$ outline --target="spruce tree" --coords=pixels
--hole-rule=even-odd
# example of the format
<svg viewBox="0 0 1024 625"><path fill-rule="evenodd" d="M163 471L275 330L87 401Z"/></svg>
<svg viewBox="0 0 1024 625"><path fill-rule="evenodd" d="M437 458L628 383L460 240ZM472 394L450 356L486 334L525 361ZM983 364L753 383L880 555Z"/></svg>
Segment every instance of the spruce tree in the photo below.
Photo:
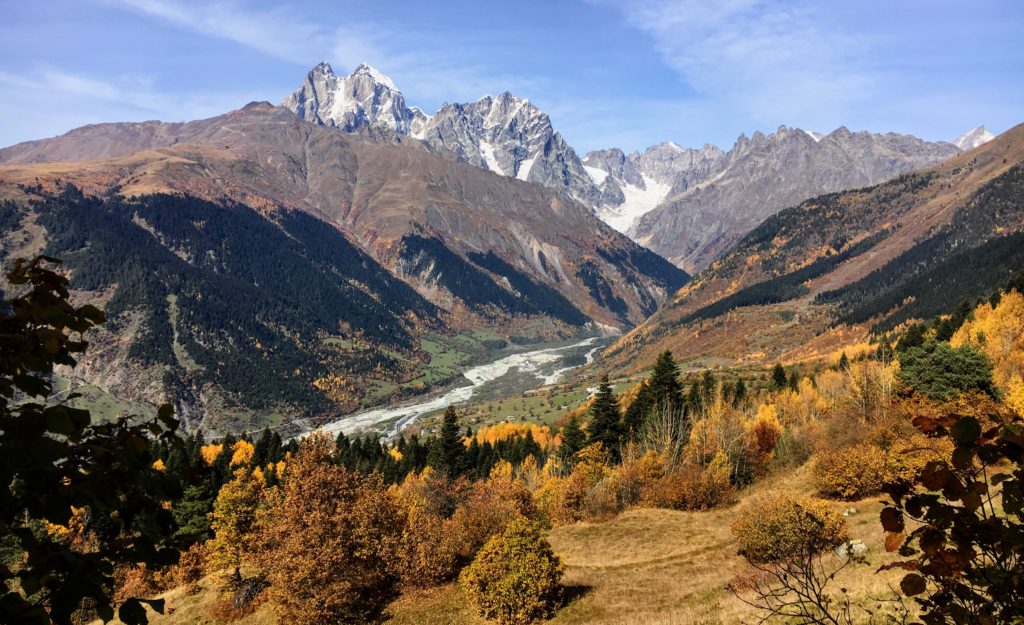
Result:
<svg viewBox="0 0 1024 625"><path fill-rule="evenodd" d="M679 378L679 371L671 352L666 350L657 357L649 383L651 387L655 409L663 409L676 410L680 409L683 403L683 388Z"/></svg>
<svg viewBox="0 0 1024 625"><path fill-rule="evenodd" d="M746 386L744 382L740 377L736 381L735 387L733 393L733 406L739 406L746 400Z"/></svg>
<svg viewBox="0 0 1024 625"><path fill-rule="evenodd" d="M205 484L190 485L185 488L182 498L174 503L172 510L173 515L178 527L174 535L175 538L189 543L206 541L210 536L211 525L208 514L212 511L214 498Z"/></svg>
<svg viewBox="0 0 1024 625"><path fill-rule="evenodd" d="M850 362L844 350L841 354L840 358L838 362L837 369L840 371L845 371L849 368Z"/></svg>
<svg viewBox="0 0 1024 625"><path fill-rule="evenodd" d="M448 406L444 414L441 431L439 435L433 442L428 459L428 465L437 470L443 472L450 477L456 477L461 473L465 447L459 431L458 418L454 406Z"/></svg>
<svg viewBox="0 0 1024 625"><path fill-rule="evenodd" d="M654 396L649 382L646 381L641 384L636 396L627 409L623 417L623 425L624 437L628 440L636 440L645 423L647 417L654 407Z"/></svg>
<svg viewBox="0 0 1024 625"><path fill-rule="evenodd" d="M787 378L785 370L781 364L777 362L772 371L772 390L781 390L785 388L787 384Z"/></svg>
<svg viewBox="0 0 1024 625"><path fill-rule="evenodd" d="M712 373L706 370L703 374L699 385L698 396L700 407L705 409L710 408L714 401L716 393L717 384ZM698 386L695 380L694 387Z"/></svg>
<svg viewBox="0 0 1024 625"><path fill-rule="evenodd" d="M601 379L595 398L590 408L589 443L601 443L606 451L614 458L619 458L619 447L621 439L621 415L617 399L609 382L607 373Z"/></svg>
<svg viewBox="0 0 1024 625"><path fill-rule="evenodd" d="M576 415L572 415L561 431L561 441L558 450L558 457L562 466L568 471L571 470L575 463L575 455L585 446L586 440L586 436L581 427L578 419Z"/></svg>

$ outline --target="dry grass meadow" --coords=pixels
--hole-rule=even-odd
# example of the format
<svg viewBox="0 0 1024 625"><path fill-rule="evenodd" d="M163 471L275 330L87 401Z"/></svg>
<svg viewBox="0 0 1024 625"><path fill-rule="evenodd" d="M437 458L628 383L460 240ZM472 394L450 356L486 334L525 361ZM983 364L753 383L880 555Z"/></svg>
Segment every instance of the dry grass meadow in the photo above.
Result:
<svg viewBox="0 0 1024 625"><path fill-rule="evenodd" d="M550 542L567 567L564 580L570 600L550 622L554 625L715 625L757 622L757 615L724 588L729 580L744 569L729 527L751 496L769 489L782 488L810 495L809 466L794 473L769 479L744 492L738 503L729 508L705 512L683 512L655 509L632 509L608 521L580 523L556 528L549 533ZM876 574L877 567L893 558L884 552L882 531L878 521L880 497L854 502L834 502L837 511L853 508L858 512L848 517L851 537L867 543L867 564L845 569L835 583L835 591L844 586L854 601L873 608L889 595L889 585L897 585L899 574ZM440 588L408 592L391 605L386 625L486 625L484 621L473 614L455 583ZM217 598L215 578L206 579L199 594L188 596L178 589L165 594L170 615L153 615L153 625L213 624L212 607ZM272 625L277 621L268 606L262 605L256 612L233 622L242 625ZM861 612L858 622L867 622L867 615Z"/></svg>

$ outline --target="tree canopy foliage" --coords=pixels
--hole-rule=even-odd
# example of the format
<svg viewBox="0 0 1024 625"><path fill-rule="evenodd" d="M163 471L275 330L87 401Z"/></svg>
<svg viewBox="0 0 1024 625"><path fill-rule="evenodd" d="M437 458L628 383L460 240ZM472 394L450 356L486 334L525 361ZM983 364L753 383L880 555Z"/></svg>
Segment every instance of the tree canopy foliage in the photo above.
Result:
<svg viewBox="0 0 1024 625"><path fill-rule="evenodd" d="M145 424L126 417L110 423L91 424L89 412L53 402L52 374L56 365L73 366L88 345L81 335L105 320L103 314L92 305L74 306L69 302L68 280L52 269L56 259L41 257L31 261L18 260L7 277L15 295L0 306L0 541L15 543L16 560L0 564L0 622L15 624L70 624L75 613L87 605L105 621L114 617L113 583L115 565L172 564L179 554L171 540L175 525L172 514L160 504L181 495L175 481L152 466L157 459L150 443L151 439L174 445L177 423L169 406L162 406L156 419ZM131 598L118 605L118 616L127 624L147 621L141 599ZM43 531L42 525L56 527L75 526L77 537L89 543L90 549L75 548L64 535ZM162 610L162 601L146 601L155 609Z"/></svg>

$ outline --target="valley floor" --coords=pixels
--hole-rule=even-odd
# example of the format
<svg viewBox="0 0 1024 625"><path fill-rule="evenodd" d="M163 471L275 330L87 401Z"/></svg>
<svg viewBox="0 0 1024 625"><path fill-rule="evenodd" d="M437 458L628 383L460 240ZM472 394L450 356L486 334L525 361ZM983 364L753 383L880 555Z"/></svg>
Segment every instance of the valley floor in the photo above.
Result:
<svg viewBox="0 0 1024 625"><path fill-rule="evenodd" d="M767 480L742 493L738 503L729 508L704 512L682 512L659 509L633 509L607 521L578 523L553 529L547 538L567 567L563 580L570 600L549 623L553 625L724 625L757 621L756 614L725 589L730 579L744 569L729 527L750 496L775 488L812 495L808 465L794 473ZM875 573L879 566L893 559L883 548L883 534L878 518L880 497L854 502L832 502L838 513L850 508L858 511L848 517L851 538L867 544L867 563L845 569L835 581L835 593L846 587L854 603L873 608L890 595L888 584L897 585L900 573ZM408 591L391 606L386 623L390 625L487 625L470 610L457 583L434 589ZM154 625L179 625L214 622L209 611L217 595L213 578L206 579L201 593L187 597L179 589L166 594L172 614L150 619ZM274 625L277 620L265 604L258 611L235 622L239 625ZM867 622L864 612L856 622Z"/></svg>

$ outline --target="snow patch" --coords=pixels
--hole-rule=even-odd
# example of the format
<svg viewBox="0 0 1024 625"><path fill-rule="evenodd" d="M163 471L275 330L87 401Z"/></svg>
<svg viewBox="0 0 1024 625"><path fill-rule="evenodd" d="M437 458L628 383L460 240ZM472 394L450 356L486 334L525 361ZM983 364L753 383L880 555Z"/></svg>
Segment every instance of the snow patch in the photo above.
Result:
<svg viewBox="0 0 1024 625"><path fill-rule="evenodd" d="M394 91L398 91L394 82L389 77L378 70L364 63L357 68L354 73L359 74L359 73L367 75L376 82Z"/></svg>
<svg viewBox="0 0 1024 625"><path fill-rule="evenodd" d="M600 186L609 175L607 171L599 168L586 165L582 165L594 183L596 185Z"/></svg>
<svg viewBox="0 0 1024 625"><path fill-rule="evenodd" d="M490 143L485 141L481 141L479 146L480 152L489 170L495 173L504 174L504 173L497 160L495 154L495 147Z"/></svg>
<svg viewBox="0 0 1024 625"><path fill-rule="evenodd" d="M643 174L645 189L628 183L621 188L626 201L617 207L602 209L599 216L613 228L620 232L624 233L643 215L657 207L667 196L671 188L670 184L659 182Z"/></svg>
<svg viewBox="0 0 1024 625"><path fill-rule="evenodd" d="M537 158L536 156L524 160L521 164L517 173L517 178L521 180L526 181L531 170Z"/></svg>
<svg viewBox="0 0 1024 625"><path fill-rule="evenodd" d="M979 147L996 137L982 125L971 130L966 133L953 142L960 150L967 151Z"/></svg>
<svg viewBox="0 0 1024 625"><path fill-rule="evenodd" d="M823 134L812 131L803 130L803 132L812 138L816 142L820 142L824 136Z"/></svg>

